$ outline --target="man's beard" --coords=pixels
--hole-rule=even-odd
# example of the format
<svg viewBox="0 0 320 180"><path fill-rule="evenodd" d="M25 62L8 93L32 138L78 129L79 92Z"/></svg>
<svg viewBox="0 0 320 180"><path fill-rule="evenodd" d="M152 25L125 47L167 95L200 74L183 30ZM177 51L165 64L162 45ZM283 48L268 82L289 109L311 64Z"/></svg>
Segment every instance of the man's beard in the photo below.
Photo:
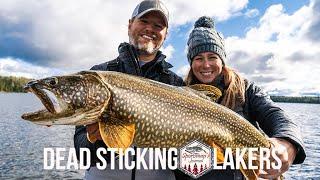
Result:
<svg viewBox="0 0 320 180"><path fill-rule="evenodd" d="M129 40L130 44L132 44L135 48L138 51L139 55L151 55L156 53L160 48L162 44L158 44L158 46L157 46L151 41L146 42L148 43L139 43L137 39L135 39L131 36L129 36Z"/></svg>

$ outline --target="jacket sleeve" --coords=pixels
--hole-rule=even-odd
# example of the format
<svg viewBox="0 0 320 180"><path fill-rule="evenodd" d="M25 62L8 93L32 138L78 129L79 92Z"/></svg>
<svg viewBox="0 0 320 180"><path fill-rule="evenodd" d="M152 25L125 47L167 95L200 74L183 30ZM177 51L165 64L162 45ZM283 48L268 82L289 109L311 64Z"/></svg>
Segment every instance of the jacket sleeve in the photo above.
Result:
<svg viewBox="0 0 320 180"><path fill-rule="evenodd" d="M175 74L173 76L174 81L173 79L174 84L173 82L172 85L177 86L185 86L186 85L182 78Z"/></svg>
<svg viewBox="0 0 320 180"><path fill-rule="evenodd" d="M76 126L75 130L74 139L74 146L76 151L77 159L80 160L80 148L88 148L90 151L90 162L91 166L95 166L95 163L98 162L96 154L96 150L100 147L103 147L103 141L97 141L94 143L89 142L87 138L87 134L86 127L84 126ZM83 155L84 164L87 164L86 159L87 154L85 153L81 154ZM106 159L107 159L107 157L103 157Z"/></svg>
<svg viewBox="0 0 320 180"><path fill-rule="evenodd" d="M184 86L186 85L182 78L173 72L169 70L168 69L168 74L170 78L169 83L166 83L174 86Z"/></svg>
<svg viewBox="0 0 320 180"><path fill-rule="evenodd" d="M300 129L285 113L285 112L272 101L269 96L253 83L249 83L249 84L246 90L246 99L248 106L248 110L249 118L253 119L254 121L258 122L259 127L270 137L282 138L287 140L295 146L297 150L297 154L293 163L296 164L302 163L306 157L304 145L301 136Z"/></svg>

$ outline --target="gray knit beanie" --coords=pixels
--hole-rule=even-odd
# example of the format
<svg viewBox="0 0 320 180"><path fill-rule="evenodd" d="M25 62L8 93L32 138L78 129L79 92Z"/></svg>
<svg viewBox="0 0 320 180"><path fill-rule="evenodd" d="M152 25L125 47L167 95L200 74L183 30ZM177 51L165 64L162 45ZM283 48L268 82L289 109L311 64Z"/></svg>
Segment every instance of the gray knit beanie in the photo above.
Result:
<svg viewBox="0 0 320 180"><path fill-rule="evenodd" d="M187 44L188 46L188 53L187 55L189 63L191 64L193 58L200 53L207 52L214 52L214 53L218 54L222 61L223 65L225 65L226 54L225 51L224 44L224 40L221 34L216 31L214 26L214 22L212 18L205 16L198 18L194 25L194 28L190 34L189 37Z"/></svg>

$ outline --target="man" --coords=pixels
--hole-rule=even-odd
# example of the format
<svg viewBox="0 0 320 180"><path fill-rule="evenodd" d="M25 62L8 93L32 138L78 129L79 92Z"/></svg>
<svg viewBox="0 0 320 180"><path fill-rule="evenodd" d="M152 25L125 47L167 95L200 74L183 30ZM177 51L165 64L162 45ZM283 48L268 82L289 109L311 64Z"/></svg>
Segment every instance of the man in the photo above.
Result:
<svg viewBox="0 0 320 180"><path fill-rule="evenodd" d="M145 0L140 3L136 7L129 22L128 31L129 43L121 43L118 49L119 55L116 59L94 66L90 70L99 70L116 71L144 77L165 83L177 86L183 86L183 80L169 69L173 66L165 61L165 57L159 50L163 43L166 37L168 29L168 12L163 3L157 0ZM97 123L85 127L83 126L76 127L74 138L74 143L79 159L79 148L89 148L91 152L91 168L86 172L85 179L133 179L137 176L137 179L153 179L174 178L173 173L169 170L162 171L148 170L110 170L110 168L105 170L98 170L95 166L96 162L98 162L96 155L96 150L100 147L106 147L101 138ZM110 155L106 154L105 159L110 160Z"/></svg>

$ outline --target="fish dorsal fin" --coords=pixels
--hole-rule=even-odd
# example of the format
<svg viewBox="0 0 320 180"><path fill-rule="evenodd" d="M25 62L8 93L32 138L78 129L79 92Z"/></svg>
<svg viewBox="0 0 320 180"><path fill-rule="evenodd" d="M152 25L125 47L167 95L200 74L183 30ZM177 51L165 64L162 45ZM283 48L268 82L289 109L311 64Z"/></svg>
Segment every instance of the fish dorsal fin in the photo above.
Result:
<svg viewBox="0 0 320 180"><path fill-rule="evenodd" d="M103 121L99 122L99 128L101 136L104 142L108 147L113 148L121 148L124 150L128 148L133 142L134 137L135 133L135 125L133 124L125 124L120 122L122 122L120 119L110 116L106 122Z"/></svg>
<svg viewBox="0 0 320 180"><path fill-rule="evenodd" d="M222 96L222 92L216 87L211 85L201 84L195 84L193 85L187 86L195 90L199 91L203 93L207 96L211 98L210 99L214 101L215 102Z"/></svg>

